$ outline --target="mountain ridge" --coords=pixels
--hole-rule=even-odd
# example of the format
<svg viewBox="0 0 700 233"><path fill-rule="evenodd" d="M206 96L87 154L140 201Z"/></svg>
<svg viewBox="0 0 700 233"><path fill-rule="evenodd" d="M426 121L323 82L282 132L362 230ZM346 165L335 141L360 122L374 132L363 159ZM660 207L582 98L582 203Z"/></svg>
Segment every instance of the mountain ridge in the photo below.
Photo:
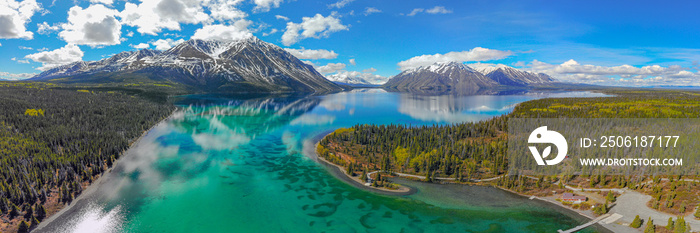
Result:
<svg viewBox="0 0 700 233"><path fill-rule="evenodd" d="M556 81L546 74L523 71L508 66L502 65L478 70L462 63L454 62L443 62L402 71L402 72L393 77L381 87L394 91L407 92L436 93L457 93L466 94L487 93L491 90L509 88L526 88L553 83Z"/></svg>
<svg viewBox="0 0 700 233"><path fill-rule="evenodd" d="M50 80L60 78L65 78L77 82L84 81L88 82L103 81L122 76L140 76L159 81L168 81L184 84L199 90L214 92L299 92L322 93L341 91L343 88L327 80L311 66L304 63L278 46L263 41L255 37L251 37L246 39L227 41L192 39L179 44L165 51L148 50L126 51L98 61L88 62L82 61L56 67L47 70L32 78L32 80Z"/></svg>

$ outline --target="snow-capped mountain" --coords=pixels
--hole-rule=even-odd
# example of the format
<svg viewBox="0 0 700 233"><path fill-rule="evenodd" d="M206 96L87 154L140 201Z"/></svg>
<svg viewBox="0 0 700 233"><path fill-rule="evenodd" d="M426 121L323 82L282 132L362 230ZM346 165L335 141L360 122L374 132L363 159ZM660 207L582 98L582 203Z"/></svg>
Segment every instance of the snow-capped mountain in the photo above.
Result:
<svg viewBox="0 0 700 233"><path fill-rule="evenodd" d="M481 73L464 64L455 62L438 63L428 66L424 66L404 71L395 76L382 86L388 89L393 90L415 92L447 92L474 93L481 89L497 87L499 84L485 76Z"/></svg>
<svg viewBox="0 0 700 233"><path fill-rule="evenodd" d="M527 71L522 71L509 66L501 65L490 67L486 67L480 70L485 76L497 82L502 85L513 86L528 86L540 84L550 83L556 81L553 78L543 73L535 73Z"/></svg>
<svg viewBox="0 0 700 233"><path fill-rule="evenodd" d="M472 68L462 63L452 62L447 63L438 63L428 66L424 66L404 71L390 79L383 87L393 90L415 92L446 92L469 93L476 93L488 89L492 89L506 87L523 87L534 86L554 82L554 79L545 74L539 74L518 70L514 68L502 65L494 67L485 67L478 70Z"/></svg>
<svg viewBox="0 0 700 233"><path fill-rule="evenodd" d="M342 71L331 75L327 75L326 78L331 81L337 83L357 85L381 85L387 82L388 78L378 75L374 74L355 71Z"/></svg>
<svg viewBox="0 0 700 233"><path fill-rule="evenodd" d="M162 52L146 49L138 51L123 52L99 61L89 62L78 62L53 68L37 75L32 79L39 80L47 80L66 77L78 81L97 77L104 78L133 75L143 76L156 80L166 80L189 85L202 90L236 92L330 92L342 90L342 88L326 79L311 66L304 63L278 46L262 41L255 37L232 41L224 41L192 39L175 46L168 50Z"/></svg>

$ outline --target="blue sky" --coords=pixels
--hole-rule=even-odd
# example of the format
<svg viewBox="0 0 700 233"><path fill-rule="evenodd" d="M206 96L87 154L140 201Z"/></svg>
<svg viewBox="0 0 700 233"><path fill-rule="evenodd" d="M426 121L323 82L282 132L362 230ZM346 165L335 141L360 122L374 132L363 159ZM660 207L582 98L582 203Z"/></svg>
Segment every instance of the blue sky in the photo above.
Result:
<svg viewBox="0 0 700 233"><path fill-rule="evenodd" d="M166 49L179 41L194 38L234 39L251 34L263 40L286 48L328 76L340 75L382 78L393 76L406 69L441 61L459 61L476 68L502 64L530 71L547 73L563 81L631 86L662 85L698 85L700 54L700 23L696 12L700 4L694 1L679 1L663 4L657 1L590 1L574 3L565 1L428 1L342 0L338 1L274 0L199 1L185 0L140 0L30 1L0 0L0 79L22 79L49 67L71 62L98 60L122 51L141 48Z"/></svg>

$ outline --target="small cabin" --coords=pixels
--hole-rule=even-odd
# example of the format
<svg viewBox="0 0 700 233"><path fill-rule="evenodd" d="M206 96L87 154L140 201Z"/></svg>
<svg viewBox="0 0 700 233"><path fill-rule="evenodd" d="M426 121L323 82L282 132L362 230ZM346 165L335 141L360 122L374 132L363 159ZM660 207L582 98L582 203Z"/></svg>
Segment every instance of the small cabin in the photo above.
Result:
<svg viewBox="0 0 700 233"><path fill-rule="evenodd" d="M583 196L579 196L575 195L572 193L564 193L561 198L562 201L567 202L571 202L575 204L578 204L586 201L587 199L587 197Z"/></svg>

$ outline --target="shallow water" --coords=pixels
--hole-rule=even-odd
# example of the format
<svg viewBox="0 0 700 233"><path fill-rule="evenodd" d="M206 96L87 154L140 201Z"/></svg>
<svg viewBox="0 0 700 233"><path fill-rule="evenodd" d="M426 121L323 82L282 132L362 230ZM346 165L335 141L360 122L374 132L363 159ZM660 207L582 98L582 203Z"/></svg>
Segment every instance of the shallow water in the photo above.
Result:
<svg viewBox="0 0 700 233"><path fill-rule="evenodd" d="M408 183L419 189L418 193L405 197L385 196L357 189L335 178L302 151L312 138L327 131L360 123L425 125L477 121L510 112L515 104L528 100L553 96L603 96L595 93L579 92L553 93L527 93L518 95L457 97L453 96L420 96L390 93L374 89L362 89L354 91L314 97L188 96L179 102L182 110L153 129L117 163L113 172L104 179L95 192L88 194L49 224L42 225L40 231L51 232L548 232L574 227L586 219L494 188Z"/></svg>

